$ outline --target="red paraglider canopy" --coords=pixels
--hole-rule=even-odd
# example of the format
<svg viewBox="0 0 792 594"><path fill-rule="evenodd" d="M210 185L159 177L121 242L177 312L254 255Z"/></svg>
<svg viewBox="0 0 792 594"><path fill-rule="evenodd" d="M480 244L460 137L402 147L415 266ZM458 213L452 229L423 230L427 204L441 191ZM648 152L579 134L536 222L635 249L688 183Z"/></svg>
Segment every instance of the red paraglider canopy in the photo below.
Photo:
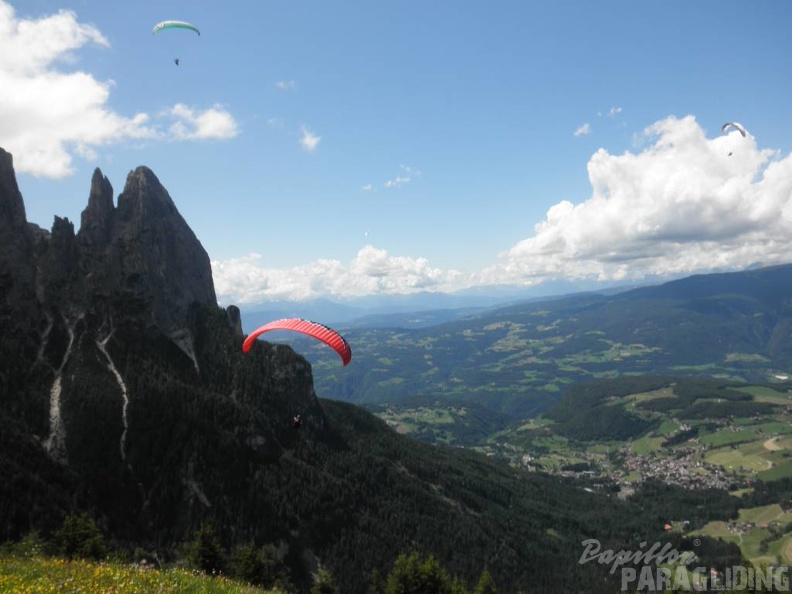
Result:
<svg viewBox="0 0 792 594"><path fill-rule="evenodd" d="M319 323L299 318L288 318L271 322L260 327L247 336L242 346L243 353L249 352L253 344L260 335L266 332L276 330L288 330L302 333L313 337L323 342L335 350L341 358L345 367L350 361L352 356L350 344L336 331Z"/></svg>

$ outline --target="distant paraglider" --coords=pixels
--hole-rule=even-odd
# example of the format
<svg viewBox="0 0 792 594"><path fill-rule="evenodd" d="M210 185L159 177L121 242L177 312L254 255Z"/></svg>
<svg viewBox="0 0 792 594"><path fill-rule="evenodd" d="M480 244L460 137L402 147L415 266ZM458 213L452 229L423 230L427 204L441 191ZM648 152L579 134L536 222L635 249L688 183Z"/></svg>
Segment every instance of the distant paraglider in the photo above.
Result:
<svg viewBox="0 0 792 594"><path fill-rule="evenodd" d="M253 331L245 340L242 346L243 352L248 353L259 336L264 333L275 330L288 330L306 334L323 342L333 349L340 357L345 367L350 361L352 356L350 344L338 332L319 323L299 318L287 318L268 323Z"/></svg>
<svg viewBox="0 0 792 594"><path fill-rule="evenodd" d="M729 134L733 129L739 132L743 138L747 137L747 133L744 127L740 124L736 122L728 122L722 125L722 134ZM734 154L732 150L728 154L729 158Z"/></svg>
<svg viewBox="0 0 792 594"><path fill-rule="evenodd" d="M152 34L156 34L163 30L174 29L183 29L192 30L200 36L200 31L193 25L184 21L168 20L157 23L152 30Z"/></svg>
<svg viewBox="0 0 792 594"><path fill-rule="evenodd" d="M747 137L747 133L745 129L741 124L734 122L726 122L722 127L722 132L727 135L732 129L737 130L743 137Z"/></svg>
<svg viewBox="0 0 792 594"><path fill-rule="evenodd" d="M152 35L156 35L161 32L172 29L182 29L192 31L200 36L200 31L192 24L184 21L168 20L157 23L152 30ZM177 57L173 60L176 66L180 66L180 58Z"/></svg>

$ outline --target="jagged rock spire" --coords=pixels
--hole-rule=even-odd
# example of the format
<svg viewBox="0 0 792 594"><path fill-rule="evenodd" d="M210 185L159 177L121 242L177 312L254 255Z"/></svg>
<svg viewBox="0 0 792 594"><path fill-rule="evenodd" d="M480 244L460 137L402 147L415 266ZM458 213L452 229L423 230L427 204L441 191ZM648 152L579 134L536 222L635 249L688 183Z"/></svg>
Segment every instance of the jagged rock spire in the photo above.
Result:
<svg viewBox="0 0 792 594"><path fill-rule="evenodd" d="M13 158L11 154L0 148L0 228L8 228L10 227L21 228L27 225L24 203L18 187L13 166Z"/></svg>
<svg viewBox="0 0 792 594"><path fill-rule="evenodd" d="M24 204L14 172L12 155L0 147L0 317L4 311L25 309L30 315L31 308L35 309L35 277L36 273L35 254L35 245L36 237L33 229L27 222Z"/></svg>
<svg viewBox="0 0 792 594"><path fill-rule="evenodd" d="M96 168L92 177L88 205L82 213L79 236L84 243L89 245L106 246L109 241L115 208L113 201L113 188L109 181L102 173L100 169Z"/></svg>
<svg viewBox="0 0 792 594"><path fill-rule="evenodd" d="M189 226L179 213L172 199L159 180L149 168L142 166L129 173L114 213L112 235L109 250L110 268L107 272L112 285L150 302L156 322L162 330L169 333L183 325L188 307L194 303L217 306L209 256Z"/></svg>

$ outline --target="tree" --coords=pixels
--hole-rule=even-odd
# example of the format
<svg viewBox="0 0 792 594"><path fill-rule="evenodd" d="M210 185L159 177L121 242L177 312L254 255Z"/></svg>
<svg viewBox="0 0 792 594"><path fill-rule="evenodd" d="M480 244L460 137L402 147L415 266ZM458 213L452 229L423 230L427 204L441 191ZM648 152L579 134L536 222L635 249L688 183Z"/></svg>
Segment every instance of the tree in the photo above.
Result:
<svg viewBox="0 0 792 594"><path fill-rule="evenodd" d="M188 562L193 568L198 569L207 573L223 573L225 569L225 553L221 544L212 526L205 524L201 524L189 549L188 556Z"/></svg>
<svg viewBox="0 0 792 594"><path fill-rule="evenodd" d="M422 564L420 574L422 582L422 592L429 594L451 594L452 589L451 580L447 572L433 556L429 556Z"/></svg>
<svg viewBox="0 0 792 594"><path fill-rule="evenodd" d="M451 590L452 594L468 594L468 589L464 582L458 576L454 576L453 580L451 584Z"/></svg>
<svg viewBox="0 0 792 594"><path fill-rule="evenodd" d="M497 594L497 589L489 571L485 569L482 573L476 586L474 590L474 594Z"/></svg>
<svg viewBox="0 0 792 594"><path fill-rule="evenodd" d="M369 585L368 594L384 594L383 585L381 577L378 570L375 567L370 574L370 580Z"/></svg>
<svg viewBox="0 0 792 594"><path fill-rule="evenodd" d="M32 530L25 535L21 540L15 543L8 542L4 548L4 553L26 558L31 558L40 556L46 554L51 546L40 536L37 530Z"/></svg>
<svg viewBox="0 0 792 594"><path fill-rule="evenodd" d="M416 552L409 555L402 554L397 557L393 568L388 576L385 590L385 594L452 594L453 589L451 580L446 571L433 556L429 556L426 560L422 560Z"/></svg>
<svg viewBox="0 0 792 594"><path fill-rule="evenodd" d="M252 542L251 543L237 546L234 550L231 557L230 564L231 571L234 577L246 581L255 585L262 585L261 581L264 573L262 561Z"/></svg>
<svg viewBox="0 0 792 594"><path fill-rule="evenodd" d="M420 569L420 559L417 553L413 553L409 555L400 554L395 561L392 570L388 575L386 583L385 594L418 594L420 591L421 580Z"/></svg>
<svg viewBox="0 0 792 594"><path fill-rule="evenodd" d="M70 515L65 518L63 524L54 534L57 552L68 558L85 558L99 560L105 556L107 549L103 535L92 518L84 513L79 515Z"/></svg>
<svg viewBox="0 0 792 594"><path fill-rule="evenodd" d="M314 581L310 591L311 594L338 594L338 589L334 582L333 577L329 570L320 567L317 573L313 575Z"/></svg>
<svg viewBox="0 0 792 594"><path fill-rule="evenodd" d="M269 589L277 588L286 591L293 590L288 569L277 555L277 551L273 545L267 545L257 549L251 541L249 544L237 546L233 552L231 560L231 570L234 577L248 582L254 585Z"/></svg>

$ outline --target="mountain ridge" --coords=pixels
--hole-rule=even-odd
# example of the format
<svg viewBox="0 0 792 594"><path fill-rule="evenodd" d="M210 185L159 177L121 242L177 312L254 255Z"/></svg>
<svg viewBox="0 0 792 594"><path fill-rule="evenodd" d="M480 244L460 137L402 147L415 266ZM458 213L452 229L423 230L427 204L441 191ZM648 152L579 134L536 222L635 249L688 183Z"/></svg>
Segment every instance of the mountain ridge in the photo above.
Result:
<svg viewBox="0 0 792 594"><path fill-rule="evenodd" d="M388 327L340 327L356 345L356 366L341 379L315 347L302 341L293 342L314 363L317 392L325 396L361 403L395 403L401 398L422 394L450 397L462 402L472 399L517 417L535 414L550 405L573 383L625 374L714 375L759 382L792 369L792 265L787 264L741 272L697 276L611 295L585 293L482 310L466 317L423 328Z"/></svg>

